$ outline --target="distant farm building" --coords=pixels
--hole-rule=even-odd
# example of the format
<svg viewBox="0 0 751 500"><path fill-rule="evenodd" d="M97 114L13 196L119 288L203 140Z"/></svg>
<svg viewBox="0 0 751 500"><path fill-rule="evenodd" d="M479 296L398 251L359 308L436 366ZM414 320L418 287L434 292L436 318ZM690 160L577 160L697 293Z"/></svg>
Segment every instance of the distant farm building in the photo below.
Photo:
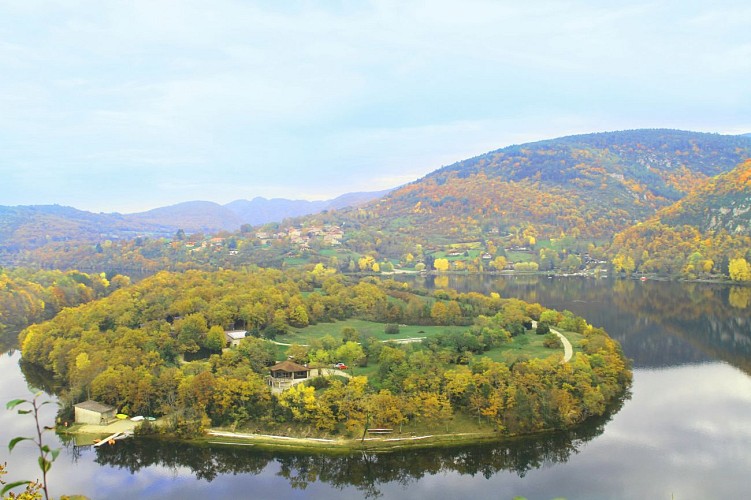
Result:
<svg viewBox="0 0 751 500"><path fill-rule="evenodd" d="M105 425L116 418L117 409L115 407L90 400L74 405L75 417L75 422L81 424Z"/></svg>

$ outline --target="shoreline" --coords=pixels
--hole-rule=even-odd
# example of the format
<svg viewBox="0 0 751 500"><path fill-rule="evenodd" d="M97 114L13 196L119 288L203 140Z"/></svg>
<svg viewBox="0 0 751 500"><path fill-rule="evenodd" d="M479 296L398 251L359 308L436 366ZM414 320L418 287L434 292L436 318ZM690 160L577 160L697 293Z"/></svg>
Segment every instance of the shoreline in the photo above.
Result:
<svg viewBox="0 0 751 500"><path fill-rule="evenodd" d="M356 451L365 449L373 451L388 451L403 448L411 449L460 445L468 445L498 440L501 436L493 431L444 434L413 435L396 432L392 435L368 435L363 438L325 437L301 437L230 431L219 428L210 428L201 435L191 439L181 439L174 436L159 434L135 436L135 438L153 438L168 441L182 441L198 445L247 446L268 450L302 450L334 453ZM57 432L73 437L77 446L88 446L94 444L97 438L126 430L133 431L141 424L127 420L114 422L107 425L75 425L70 427L58 428ZM519 436L502 436L510 439Z"/></svg>
<svg viewBox="0 0 751 500"><path fill-rule="evenodd" d="M367 436L363 438L326 438L296 437L250 433L242 433L211 429L204 435L192 442L226 446L250 446L267 450L308 451L342 453L365 450L374 451L392 451L400 449L414 449L478 444L485 442L498 441L501 436L494 431L466 433L417 435L397 434L393 437L375 436ZM502 436L511 439L516 436Z"/></svg>
<svg viewBox="0 0 751 500"><path fill-rule="evenodd" d="M211 428L201 435L188 440L165 434L134 435L134 439L154 439L169 442L182 442L198 446L216 446L249 447L265 451L277 451L338 454L362 451L389 452L405 449L449 448L459 446L469 446L487 443L495 443L551 434L557 432L565 432L571 429L548 429L529 434L505 435L493 430L460 433L415 435L395 433L389 437L382 435L371 435L364 438L354 438L334 437L330 438L308 437L297 437L278 435L227 431L220 428ZM58 428L58 433L73 437L76 446L92 446L97 438L111 434L112 429L108 426L83 425L79 427ZM137 428L138 424L134 422L132 428Z"/></svg>

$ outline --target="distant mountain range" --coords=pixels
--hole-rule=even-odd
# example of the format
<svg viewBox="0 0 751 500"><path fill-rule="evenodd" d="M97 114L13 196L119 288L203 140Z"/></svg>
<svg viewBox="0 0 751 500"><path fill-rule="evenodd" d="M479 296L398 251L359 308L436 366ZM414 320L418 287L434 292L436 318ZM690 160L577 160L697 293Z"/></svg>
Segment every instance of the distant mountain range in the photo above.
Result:
<svg viewBox="0 0 751 500"><path fill-rule="evenodd" d="M213 233L223 231L237 231L243 224L258 225L273 222L279 222L286 218L311 214L325 210L340 209L349 206L357 206L387 194L387 191L348 193L328 201L315 201L255 198L251 200L237 200L225 205L204 201L192 201L133 214L105 213L98 214L57 205L19 206L0 206L0 250L13 251L23 248L36 248L52 241L98 241L106 239L126 239L142 236L162 237L174 235L180 228L189 233Z"/></svg>
<svg viewBox="0 0 751 500"><path fill-rule="evenodd" d="M233 212L245 223L256 225L280 221L287 218L317 213L328 210L336 210L348 207L357 207L386 195L390 190L383 191L347 193L331 200L321 201L291 200L278 198L268 199L257 197L250 201L244 200L236 200L224 206Z"/></svg>

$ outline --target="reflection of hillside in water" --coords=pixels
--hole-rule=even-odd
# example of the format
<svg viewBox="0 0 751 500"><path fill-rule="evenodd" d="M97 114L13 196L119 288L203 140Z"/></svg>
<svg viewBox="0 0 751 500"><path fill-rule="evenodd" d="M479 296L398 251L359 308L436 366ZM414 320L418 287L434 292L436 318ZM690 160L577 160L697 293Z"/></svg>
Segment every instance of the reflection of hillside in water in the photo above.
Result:
<svg viewBox="0 0 751 500"><path fill-rule="evenodd" d="M609 415L591 420L574 430L547 435L513 440L509 443L382 453L357 452L347 455L337 455L251 451L246 447L218 446L193 446L189 444L143 439L122 441L117 446L97 448L96 463L127 469L131 474L148 467L189 468L197 479L212 481L221 475L224 481L229 480L228 475L260 475L276 469L276 475L285 478L293 488L304 490L307 486L316 482L324 482L336 488L355 487L365 497L381 497L380 487L388 483L409 484L427 476L452 472L472 476L480 474L488 478L501 471L511 471L523 477L528 471L552 464L565 462L585 444L603 433L605 425L621 406L621 401Z"/></svg>
<svg viewBox="0 0 751 500"><path fill-rule="evenodd" d="M751 312L743 302L746 289L739 293L738 287L698 283L658 282L650 281L644 283L628 280L600 282L601 286L591 286L592 280L564 280L569 282L560 287L554 287L551 294L574 312L583 316L592 324L601 325L622 344L627 355L633 358L635 367L661 367L714 360L725 361L747 372L751 371ZM580 297L572 301L570 297Z"/></svg>
<svg viewBox="0 0 751 500"><path fill-rule="evenodd" d="M451 275L447 285L460 291L500 292L503 297L515 297L559 310L567 309L585 318L591 324L605 328L611 336L620 342L626 355L633 360L635 368L655 368L718 360L725 361L751 374L751 288L701 283L622 280L602 280L578 278L549 278L538 276L473 276ZM429 275L415 285L433 289L435 283Z"/></svg>
<svg viewBox="0 0 751 500"><path fill-rule="evenodd" d="M751 375L751 312L749 308L751 289L734 286L730 287L704 284L657 283L641 287L640 293L630 292L619 294L615 289L617 299L623 301L633 315L656 323L668 333L686 342L709 358L725 361Z"/></svg>

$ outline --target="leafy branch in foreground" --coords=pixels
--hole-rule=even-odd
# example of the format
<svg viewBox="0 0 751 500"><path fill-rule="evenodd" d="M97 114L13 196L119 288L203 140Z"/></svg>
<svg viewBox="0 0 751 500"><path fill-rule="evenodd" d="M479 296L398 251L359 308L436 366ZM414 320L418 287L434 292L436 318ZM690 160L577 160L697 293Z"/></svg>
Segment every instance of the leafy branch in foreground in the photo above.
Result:
<svg viewBox="0 0 751 500"><path fill-rule="evenodd" d="M7 473L6 466L8 464L0 464L0 486L3 486L2 493L0 493L4 499L13 500L38 500L42 497L39 491L41 486L38 482L22 481L11 483L7 483L1 479ZM19 494L15 494L8 491L22 485L26 485L26 489ZM3 496L8 492L8 496Z"/></svg>
<svg viewBox="0 0 751 500"><path fill-rule="evenodd" d="M48 500L49 498L47 479L47 474L53 463L59 455L60 449L52 449L43 442L43 434L54 428L49 426L41 426L39 418L39 411L43 406L52 403L49 401L39 401L40 393L36 393L31 400L21 399L17 399L7 402L6 409L11 410L22 405L26 405L32 407L29 409L18 409L17 412L22 415L28 414L32 414L35 422L36 433L36 437L14 437L9 443L9 451L12 451L19 442L26 441L32 441L37 448L39 453L38 460L39 467L42 472L42 477L41 488L44 493L44 498ZM32 485L32 481L19 481L5 485L0 492L0 496L12 489L24 485Z"/></svg>

